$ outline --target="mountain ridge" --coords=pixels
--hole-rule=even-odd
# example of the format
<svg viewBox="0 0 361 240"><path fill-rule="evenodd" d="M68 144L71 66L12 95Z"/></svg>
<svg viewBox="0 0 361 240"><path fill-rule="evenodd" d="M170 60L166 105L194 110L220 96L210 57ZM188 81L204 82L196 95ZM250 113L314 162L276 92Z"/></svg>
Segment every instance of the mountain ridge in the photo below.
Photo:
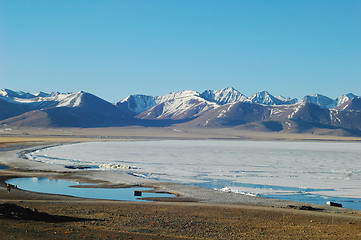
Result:
<svg viewBox="0 0 361 240"><path fill-rule="evenodd" d="M108 102L92 94L81 91L74 93L61 93L57 92L49 93L39 92L34 94L6 89L0 90L0 126L73 127L102 127L135 125L150 126L169 126L173 124L179 124L192 127L220 127L243 128L256 131L289 131L293 132L310 131L318 128L344 131L344 132L361 135L361 98L351 93L345 94L335 99L320 94L308 95L302 99L274 96L265 90L248 97L232 87L219 90L206 90L201 93L191 90L185 90L160 96L152 96L139 94L131 95L115 103Z"/></svg>

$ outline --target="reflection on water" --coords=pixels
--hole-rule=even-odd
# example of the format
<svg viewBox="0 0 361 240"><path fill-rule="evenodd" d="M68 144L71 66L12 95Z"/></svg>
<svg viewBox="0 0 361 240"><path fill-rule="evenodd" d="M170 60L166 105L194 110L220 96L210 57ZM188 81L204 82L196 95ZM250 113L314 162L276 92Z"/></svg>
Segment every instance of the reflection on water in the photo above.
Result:
<svg viewBox="0 0 361 240"><path fill-rule="evenodd" d="M116 200L129 201L144 201L133 195L135 191L139 191L152 190L152 188L144 188L140 187L128 188L88 188L68 187L72 186L91 185L77 182L64 180L52 179L47 178L43 177L44 178L16 178L7 180L6 182L13 185L17 185L19 189L36 192L45 193L65 195L73 196L78 197L98 199ZM174 197L174 195L163 193L158 193L142 192L142 198L153 197Z"/></svg>

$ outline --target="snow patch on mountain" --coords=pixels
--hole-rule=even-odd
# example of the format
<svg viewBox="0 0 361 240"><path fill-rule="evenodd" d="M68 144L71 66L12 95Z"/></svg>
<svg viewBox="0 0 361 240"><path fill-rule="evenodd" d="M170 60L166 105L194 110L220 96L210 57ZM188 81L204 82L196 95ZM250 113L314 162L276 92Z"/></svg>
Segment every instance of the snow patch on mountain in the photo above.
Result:
<svg viewBox="0 0 361 240"><path fill-rule="evenodd" d="M307 104L304 102L298 102L300 103L293 105L295 106L293 110L287 117L288 119L292 119L297 112L303 107Z"/></svg>
<svg viewBox="0 0 361 240"><path fill-rule="evenodd" d="M336 124L341 123L343 122L339 119L338 115L339 113L339 111L334 109L330 109L330 119L331 123Z"/></svg>
<svg viewBox="0 0 361 240"><path fill-rule="evenodd" d="M81 91L73 94L63 94L57 95L57 99L59 102L56 107L78 107L81 105L82 101L82 97L84 93L84 92Z"/></svg>
<svg viewBox="0 0 361 240"><path fill-rule="evenodd" d="M271 107L270 116L269 115L270 119L271 119L279 117L284 113L284 110L278 107Z"/></svg>

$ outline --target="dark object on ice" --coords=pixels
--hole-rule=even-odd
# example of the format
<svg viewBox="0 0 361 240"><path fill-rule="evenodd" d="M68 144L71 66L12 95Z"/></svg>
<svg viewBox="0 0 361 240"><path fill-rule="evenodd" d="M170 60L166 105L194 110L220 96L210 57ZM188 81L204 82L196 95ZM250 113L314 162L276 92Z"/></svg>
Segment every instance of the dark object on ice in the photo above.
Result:
<svg viewBox="0 0 361 240"><path fill-rule="evenodd" d="M342 209L342 204L334 202L328 201L327 204L329 206L341 207Z"/></svg>
<svg viewBox="0 0 361 240"><path fill-rule="evenodd" d="M142 196L142 192L140 191L134 191L134 196Z"/></svg>
<svg viewBox="0 0 361 240"><path fill-rule="evenodd" d="M92 167L90 166L76 165L66 165L65 168L72 169L88 169Z"/></svg>
<svg viewBox="0 0 361 240"><path fill-rule="evenodd" d="M89 221L94 219L77 218L75 217L64 216L54 215L50 215L46 213L38 212L36 209L32 210L31 209L22 207L15 204L5 203L1 204L0 205L0 219L10 219L29 220L40 221L57 223L55 222L63 222L84 221Z"/></svg>

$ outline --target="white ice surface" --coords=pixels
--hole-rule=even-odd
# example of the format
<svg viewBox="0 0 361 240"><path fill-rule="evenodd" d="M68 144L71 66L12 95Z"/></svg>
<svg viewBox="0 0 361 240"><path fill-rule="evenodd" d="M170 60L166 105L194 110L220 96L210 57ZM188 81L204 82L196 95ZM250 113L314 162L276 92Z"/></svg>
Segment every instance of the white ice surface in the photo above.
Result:
<svg viewBox="0 0 361 240"><path fill-rule="evenodd" d="M314 193L331 196L361 198L361 143L319 142L280 142L246 141L191 141L187 140L181 141L140 141L84 143L59 146L34 152L29 155L31 159L47 163L69 165L73 164L92 165L97 165L109 163L132 166L131 172L144 175L149 178L195 184L218 188L229 187L238 191L256 194L278 194L284 190L271 190L276 186L318 189ZM260 187L240 186L244 183L266 185L271 187Z"/></svg>

